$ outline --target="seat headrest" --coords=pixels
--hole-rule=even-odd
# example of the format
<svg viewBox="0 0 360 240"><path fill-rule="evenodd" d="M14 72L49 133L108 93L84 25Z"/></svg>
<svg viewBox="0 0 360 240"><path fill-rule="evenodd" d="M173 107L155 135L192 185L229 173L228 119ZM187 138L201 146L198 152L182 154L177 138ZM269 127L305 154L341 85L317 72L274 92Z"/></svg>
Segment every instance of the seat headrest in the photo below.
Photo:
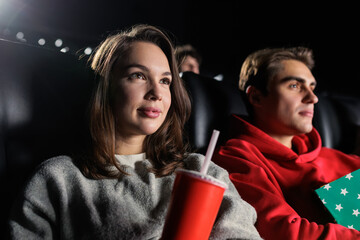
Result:
<svg viewBox="0 0 360 240"><path fill-rule="evenodd" d="M313 122L314 127L317 129L321 137L323 146L340 150L346 153L352 153L356 147L357 129L360 129L360 97L340 95L334 93L323 92L317 94L319 101L315 106Z"/></svg>
<svg viewBox="0 0 360 240"><path fill-rule="evenodd" d="M186 128L189 139L195 149L203 153L205 152L209 143L213 129L216 129L220 131L218 143L219 144L224 142L228 136L228 125L231 114L247 115L246 108L239 90L237 86L226 82L218 81L214 79L191 72L184 72L181 76L190 95L192 104L192 112Z"/></svg>

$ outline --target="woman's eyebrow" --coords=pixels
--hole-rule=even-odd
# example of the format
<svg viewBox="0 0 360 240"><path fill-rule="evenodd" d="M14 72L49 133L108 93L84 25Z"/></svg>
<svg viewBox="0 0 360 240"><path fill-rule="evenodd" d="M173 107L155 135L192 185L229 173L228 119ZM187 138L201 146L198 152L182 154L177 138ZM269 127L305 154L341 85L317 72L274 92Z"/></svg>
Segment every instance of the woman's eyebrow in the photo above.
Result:
<svg viewBox="0 0 360 240"><path fill-rule="evenodd" d="M166 76L172 76L172 73L168 71L165 72L161 75Z"/></svg>
<svg viewBox="0 0 360 240"><path fill-rule="evenodd" d="M125 66L124 65L124 69L135 68L139 68L147 72L151 71L145 66L140 64L130 64Z"/></svg>
<svg viewBox="0 0 360 240"><path fill-rule="evenodd" d="M135 68L139 68L143 70L143 71L150 72L150 69L147 67L143 65L139 64L135 64L137 63L133 64L130 64L125 66L124 69ZM166 72L162 73L163 76L172 76L172 73L168 71L164 71Z"/></svg>

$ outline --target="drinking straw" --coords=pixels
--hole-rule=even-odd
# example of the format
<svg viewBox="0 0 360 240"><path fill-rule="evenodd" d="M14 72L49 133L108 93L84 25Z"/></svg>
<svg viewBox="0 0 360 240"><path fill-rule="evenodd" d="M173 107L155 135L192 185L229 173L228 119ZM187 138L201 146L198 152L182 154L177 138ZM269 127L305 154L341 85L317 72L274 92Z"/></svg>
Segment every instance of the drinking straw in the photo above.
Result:
<svg viewBox="0 0 360 240"><path fill-rule="evenodd" d="M219 131L214 129L211 137L210 142L208 146L204 161L204 162L201 169L200 173L204 175L206 175L210 162L211 159L216 145L219 134Z"/></svg>

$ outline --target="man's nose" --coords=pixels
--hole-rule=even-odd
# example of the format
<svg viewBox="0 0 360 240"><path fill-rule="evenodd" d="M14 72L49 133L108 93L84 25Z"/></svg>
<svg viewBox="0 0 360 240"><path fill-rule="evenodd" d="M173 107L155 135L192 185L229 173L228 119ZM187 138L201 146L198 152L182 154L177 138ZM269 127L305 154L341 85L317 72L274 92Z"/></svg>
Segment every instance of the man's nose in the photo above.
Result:
<svg viewBox="0 0 360 240"><path fill-rule="evenodd" d="M318 102L318 98L312 89L308 89L306 95L304 99L305 102L310 103L316 104Z"/></svg>

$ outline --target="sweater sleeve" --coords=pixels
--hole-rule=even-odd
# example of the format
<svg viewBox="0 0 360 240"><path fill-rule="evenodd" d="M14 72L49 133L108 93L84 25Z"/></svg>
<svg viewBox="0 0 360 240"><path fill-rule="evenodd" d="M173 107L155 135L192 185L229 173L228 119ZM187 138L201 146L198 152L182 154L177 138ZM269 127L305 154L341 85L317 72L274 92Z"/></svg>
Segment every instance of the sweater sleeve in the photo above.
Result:
<svg viewBox="0 0 360 240"><path fill-rule="evenodd" d="M56 225L56 218L55 209L50 199L55 195L48 191L47 183L45 178L41 174L37 173L32 177L24 190L24 194L19 197L13 204L9 224L11 239L56 239L54 229Z"/></svg>
<svg viewBox="0 0 360 240"><path fill-rule="evenodd" d="M54 221L49 218L48 214L42 206L35 206L30 202L23 199L22 206L19 206L20 208L10 221L11 237L13 239L54 239L53 231Z"/></svg>
<svg viewBox="0 0 360 240"><path fill-rule="evenodd" d="M228 185L228 189L225 191L221 205L209 239L261 239L261 238L255 226L256 218L256 213L255 209L241 198L234 185L230 180L228 172L224 169L210 161L208 174ZM199 171L202 165L205 156L198 154L192 154L190 158L187 159L188 168L192 170Z"/></svg>
<svg viewBox="0 0 360 240"><path fill-rule="evenodd" d="M254 208L249 204L241 198L234 185L230 180L228 172L217 166L213 168L217 168L218 174L217 178L221 180L227 184L228 188L225 192L219 211L216 222L215 222L212 233L212 239L261 239L261 238L255 226L256 218L256 212Z"/></svg>
<svg viewBox="0 0 360 240"><path fill-rule="evenodd" d="M73 171L73 164L70 158L65 156L58 156L43 162L37 169L27 183L22 193L12 207L11 213L9 221L9 226L11 239L74 239L70 231L67 233L61 232L59 225L59 219L63 216L65 211L59 209L65 209L64 206L68 206L67 197L64 190L67 185L63 179L64 173ZM63 228L70 228L70 222L66 221L62 221Z"/></svg>
<svg viewBox="0 0 360 240"><path fill-rule="evenodd" d="M261 166L254 164L250 161L235 156L226 151L222 150L215 156L217 162L221 162L222 166L230 171L230 178L231 180L242 197L256 209L258 217L256 226L260 234L266 240L276 239L354 239L360 237L360 232L356 230L346 228L338 224L331 224L321 225L301 217L297 213L286 201L278 184L266 172Z"/></svg>

